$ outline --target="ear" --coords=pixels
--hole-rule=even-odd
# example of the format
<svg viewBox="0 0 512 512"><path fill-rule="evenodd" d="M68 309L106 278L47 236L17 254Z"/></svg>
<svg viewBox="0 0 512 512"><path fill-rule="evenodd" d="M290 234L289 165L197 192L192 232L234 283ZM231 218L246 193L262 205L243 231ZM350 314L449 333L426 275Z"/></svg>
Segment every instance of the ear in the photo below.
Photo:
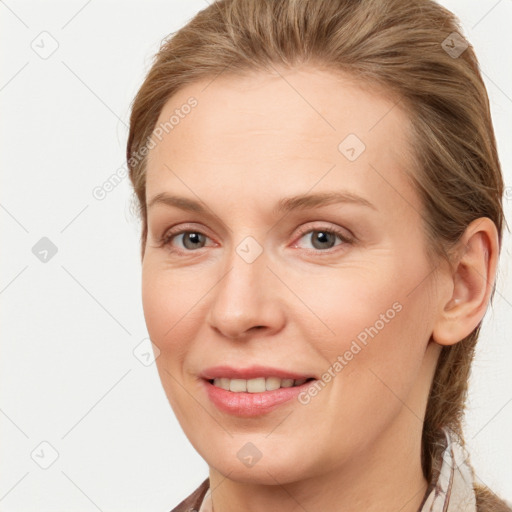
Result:
<svg viewBox="0 0 512 512"><path fill-rule="evenodd" d="M451 266L451 272L441 278L449 280L445 289L452 290L442 300L432 335L434 341L441 345L452 345L462 340L474 330L482 320L486 311L495 280L499 251L499 245L497 228L492 220L486 217L480 217L469 224L457 245L455 259Z"/></svg>

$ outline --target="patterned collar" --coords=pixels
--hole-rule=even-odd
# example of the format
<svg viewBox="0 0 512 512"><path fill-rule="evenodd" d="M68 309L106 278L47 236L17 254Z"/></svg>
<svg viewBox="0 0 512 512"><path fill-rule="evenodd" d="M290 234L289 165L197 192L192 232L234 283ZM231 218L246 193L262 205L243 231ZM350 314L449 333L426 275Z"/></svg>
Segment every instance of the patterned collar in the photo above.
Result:
<svg viewBox="0 0 512 512"><path fill-rule="evenodd" d="M443 430L445 437L444 449L441 455L442 459L442 464L437 476L433 480L428 489L423 503L418 512L476 512L476 498L473 486L474 478L473 470L469 463L468 453L458 441L456 434L446 426Z"/></svg>
<svg viewBox="0 0 512 512"><path fill-rule="evenodd" d="M467 452L459 443L454 432L446 427L442 429L445 437L441 456L442 460L441 468L433 478L427 490L423 501L418 512L476 512L476 502L475 493L473 488L474 474L469 462ZM198 512L213 512L210 488L208 488Z"/></svg>

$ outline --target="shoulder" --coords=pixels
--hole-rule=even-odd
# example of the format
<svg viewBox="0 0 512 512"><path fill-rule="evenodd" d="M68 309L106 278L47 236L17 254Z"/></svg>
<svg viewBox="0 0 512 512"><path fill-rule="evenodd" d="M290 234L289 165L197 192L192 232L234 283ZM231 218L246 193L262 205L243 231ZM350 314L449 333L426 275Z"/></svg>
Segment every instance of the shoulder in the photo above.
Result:
<svg viewBox="0 0 512 512"><path fill-rule="evenodd" d="M207 491L209 487L209 478L206 478L193 492L174 508L170 512L198 512L200 506Z"/></svg>

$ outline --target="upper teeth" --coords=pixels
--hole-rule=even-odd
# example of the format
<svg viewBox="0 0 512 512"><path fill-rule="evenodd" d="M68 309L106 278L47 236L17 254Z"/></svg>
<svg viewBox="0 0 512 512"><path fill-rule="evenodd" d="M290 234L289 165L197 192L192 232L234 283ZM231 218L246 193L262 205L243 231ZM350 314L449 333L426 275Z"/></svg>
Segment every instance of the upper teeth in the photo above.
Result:
<svg viewBox="0 0 512 512"><path fill-rule="evenodd" d="M274 390L283 387L289 387L303 384L308 379L304 378L296 380L290 379L282 379L275 377L259 377L261 378L244 379L215 378L213 382L214 385L223 389L235 392L245 392L254 393L263 392L267 390Z"/></svg>

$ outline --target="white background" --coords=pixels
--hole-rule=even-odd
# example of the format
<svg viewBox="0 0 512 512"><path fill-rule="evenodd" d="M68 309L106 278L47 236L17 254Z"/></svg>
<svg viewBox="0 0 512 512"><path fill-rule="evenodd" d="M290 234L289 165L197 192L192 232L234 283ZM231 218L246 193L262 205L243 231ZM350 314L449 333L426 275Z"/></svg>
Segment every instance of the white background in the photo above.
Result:
<svg viewBox="0 0 512 512"><path fill-rule="evenodd" d="M101 201L94 198L91 192L124 165L130 104L163 38L180 27L207 4L205 0L155 1L69 0L65 2L8 0L0 2L2 57L0 83L1 163L0 216L3 234L0 285L2 339L1 356L0 434L1 444L0 511L169 511L207 476L207 466L184 437L164 394L154 364L145 367L132 352L147 335L140 296L139 224L130 211L131 188L127 177ZM473 370L467 416L466 438L478 478L507 499L512 501L512 347L509 334L512 323L511 252L508 232L505 237L495 302L487 314ZM506 184L512 186L512 64L512 0L446 0L441 3L460 16L465 35L475 47L488 90ZM59 250L47 263L41 262L31 250L42 237L48 237ZM45 36L45 48L58 43L57 51L44 60L31 48L38 43ZM48 442L58 453L58 459L46 470L37 465L50 462L51 449L40 442ZM512 198L505 201L506 214L510 223Z"/></svg>

